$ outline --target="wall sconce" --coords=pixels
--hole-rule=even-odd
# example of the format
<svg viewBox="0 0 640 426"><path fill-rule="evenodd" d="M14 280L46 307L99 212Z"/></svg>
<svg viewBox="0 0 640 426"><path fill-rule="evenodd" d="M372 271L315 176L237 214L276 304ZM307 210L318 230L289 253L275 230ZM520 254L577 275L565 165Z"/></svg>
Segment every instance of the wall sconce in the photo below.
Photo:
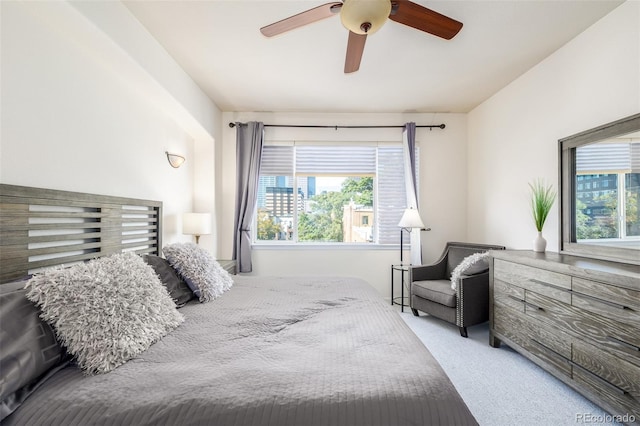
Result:
<svg viewBox="0 0 640 426"><path fill-rule="evenodd" d="M196 244L199 244L199 236L204 235L211 234L211 213L184 213L182 217L182 233L188 235L195 235L196 239Z"/></svg>
<svg viewBox="0 0 640 426"><path fill-rule="evenodd" d="M179 168L185 161L185 157L177 154L173 154L166 151L165 151L169 164L174 168Z"/></svg>

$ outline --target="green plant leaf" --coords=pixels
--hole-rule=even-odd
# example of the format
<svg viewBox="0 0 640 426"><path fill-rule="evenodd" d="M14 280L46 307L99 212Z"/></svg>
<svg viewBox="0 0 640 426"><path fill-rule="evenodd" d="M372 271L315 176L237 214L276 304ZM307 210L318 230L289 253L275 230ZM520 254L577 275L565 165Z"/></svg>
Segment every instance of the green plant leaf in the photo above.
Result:
<svg viewBox="0 0 640 426"><path fill-rule="evenodd" d="M542 230L545 222L556 197L556 192L551 185L545 185L541 179L537 179L533 183L529 183L532 198L531 201L532 213L536 228L540 233Z"/></svg>

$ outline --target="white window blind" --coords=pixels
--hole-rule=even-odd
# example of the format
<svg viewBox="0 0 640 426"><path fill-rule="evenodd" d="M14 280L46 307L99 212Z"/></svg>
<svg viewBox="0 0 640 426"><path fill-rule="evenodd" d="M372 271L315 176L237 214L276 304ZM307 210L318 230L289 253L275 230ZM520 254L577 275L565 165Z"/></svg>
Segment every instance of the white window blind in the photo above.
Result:
<svg viewBox="0 0 640 426"><path fill-rule="evenodd" d="M263 145L260 174L267 176L275 176L279 175L286 176L293 176L293 164L294 153L293 146Z"/></svg>
<svg viewBox="0 0 640 426"><path fill-rule="evenodd" d="M400 230L397 226L406 207L406 197L403 153L403 149L401 145L395 146L384 146L378 148L378 187L377 208L378 240L380 244L398 244Z"/></svg>
<svg viewBox="0 0 640 426"><path fill-rule="evenodd" d="M325 175L342 176L365 175L375 175L376 165L376 147L372 146L296 146L295 152L296 160L296 174L304 176Z"/></svg>
<svg viewBox="0 0 640 426"><path fill-rule="evenodd" d="M640 143L635 142L633 143L598 143L577 148L576 151L576 172L579 174L602 174L640 172Z"/></svg>

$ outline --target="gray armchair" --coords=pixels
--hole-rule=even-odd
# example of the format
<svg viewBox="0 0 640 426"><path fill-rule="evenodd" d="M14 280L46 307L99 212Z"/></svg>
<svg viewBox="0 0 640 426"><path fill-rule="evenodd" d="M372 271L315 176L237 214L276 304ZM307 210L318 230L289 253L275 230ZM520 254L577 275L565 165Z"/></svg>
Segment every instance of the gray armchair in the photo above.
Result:
<svg viewBox="0 0 640 426"><path fill-rule="evenodd" d="M457 325L462 337L467 337L467 327L487 321L489 313L489 269L487 260L479 261L457 280L456 290L451 289L451 276L453 271L466 257L475 253L491 250L504 250L503 246L453 242L448 242L439 260L430 265L414 266L409 267L410 306L414 315L418 316L420 311Z"/></svg>

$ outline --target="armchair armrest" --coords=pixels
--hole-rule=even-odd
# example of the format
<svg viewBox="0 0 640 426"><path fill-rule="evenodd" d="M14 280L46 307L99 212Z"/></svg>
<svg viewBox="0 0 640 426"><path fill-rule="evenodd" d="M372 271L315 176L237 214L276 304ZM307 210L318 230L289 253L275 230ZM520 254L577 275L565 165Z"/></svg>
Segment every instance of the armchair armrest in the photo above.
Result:
<svg viewBox="0 0 640 426"><path fill-rule="evenodd" d="M435 263L429 265L411 266L409 269L409 282L426 280L443 279L447 279L446 274L446 265L447 267L446 256Z"/></svg>
<svg viewBox="0 0 640 426"><path fill-rule="evenodd" d="M489 271L470 276L462 275L457 284L456 291L457 297L456 324L460 327L465 327L481 323L487 321L489 317Z"/></svg>

